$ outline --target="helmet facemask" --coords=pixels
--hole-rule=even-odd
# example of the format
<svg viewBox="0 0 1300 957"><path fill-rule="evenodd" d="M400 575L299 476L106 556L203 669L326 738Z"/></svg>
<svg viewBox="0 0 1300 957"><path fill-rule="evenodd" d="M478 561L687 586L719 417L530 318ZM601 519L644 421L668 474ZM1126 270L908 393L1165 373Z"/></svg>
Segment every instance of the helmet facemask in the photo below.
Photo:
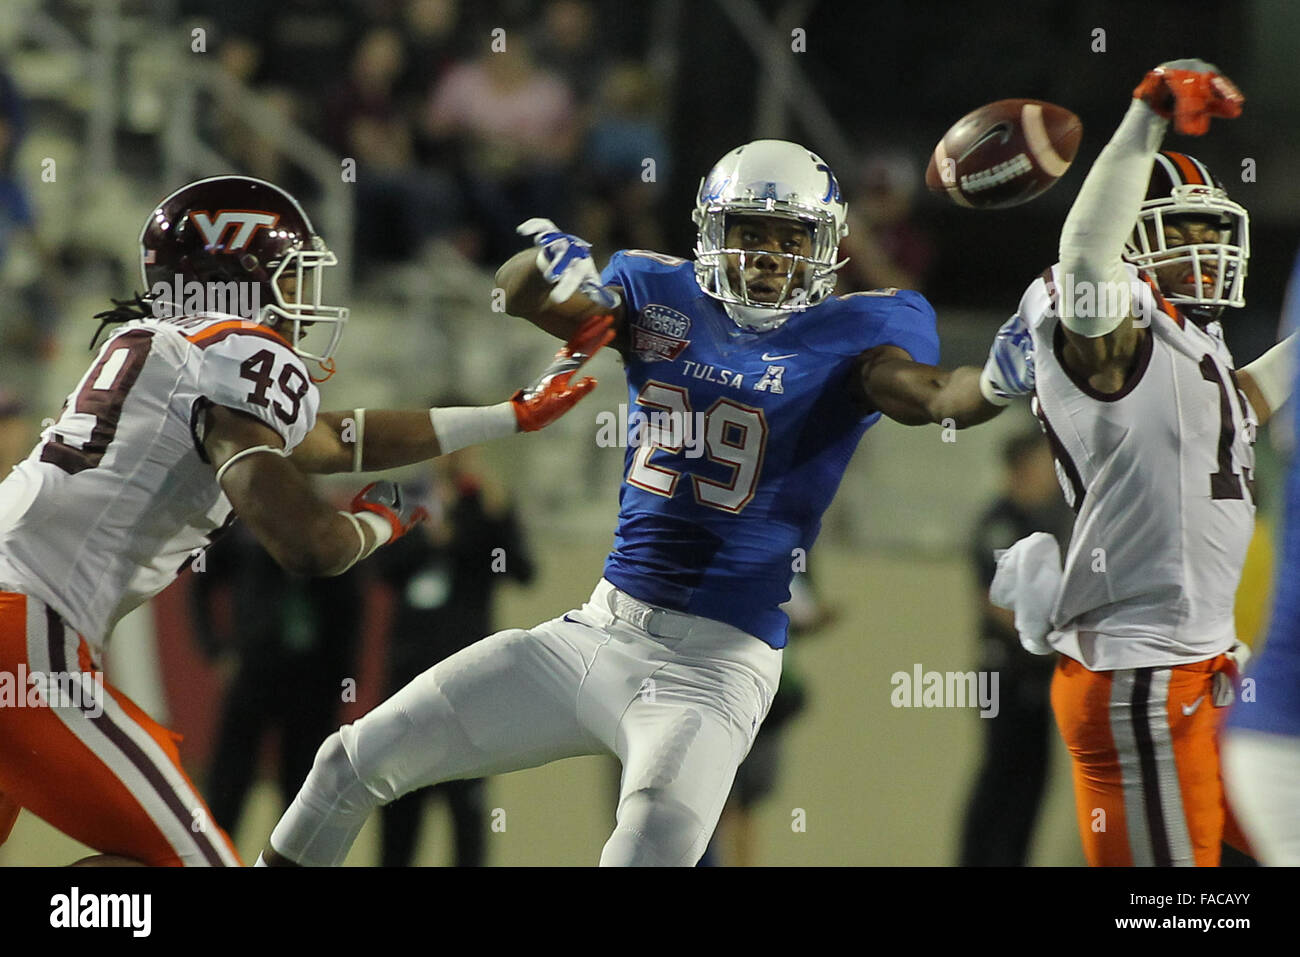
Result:
<svg viewBox="0 0 1300 957"><path fill-rule="evenodd" d="M312 249L298 247L287 252L283 259L273 265L268 285L274 301L263 306L261 319L264 323L273 324L289 339L294 350L300 357L324 364L329 362L338 346L349 312L348 308L323 304L323 280L325 268L337 265L337 259L318 236L311 236ZM315 330L316 353L303 348L303 338L309 334L306 327L325 324L328 328ZM280 281L288 276L295 279L291 295L286 297Z"/></svg>
<svg viewBox="0 0 1300 957"><path fill-rule="evenodd" d="M726 305L745 308L728 311L743 327L760 330L780 325L792 313L817 304L831 294L836 282L836 272L844 263L835 261L839 240L837 225L831 215L823 211L768 199L714 203L697 212L698 240L695 251L697 280L704 292ZM793 222L806 229L811 239L811 252L807 256L779 250L757 249L727 244L727 231L736 216L768 217ZM771 274L772 282L780 284L780 293L774 301L755 297L750 291L746 273L752 257L771 257L784 265ZM734 256L738 280L733 284L728 269ZM762 310L758 315L751 315L749 310Z"/></svg>
<svg viewBox="0 0 1300 957"><path fill-rule="evenodd" d="M1159 286L1155 270L1176 265L1185 266L1195 282L1195 293L1160 287L1162 295L1171 303L1198 318L1215 320L1224 307L1240 308L1245 305L1244 284L1249 256L1249 226L1247 210L1230 200L1221 188L1202 185L1180 185L1173 187L1171 195L1144 201L1136 226L1127 243L1125 258ZM1216 242L1169 245L1165 235L1165 226L1186 219L1212 224L1219 234Z"/></svg>

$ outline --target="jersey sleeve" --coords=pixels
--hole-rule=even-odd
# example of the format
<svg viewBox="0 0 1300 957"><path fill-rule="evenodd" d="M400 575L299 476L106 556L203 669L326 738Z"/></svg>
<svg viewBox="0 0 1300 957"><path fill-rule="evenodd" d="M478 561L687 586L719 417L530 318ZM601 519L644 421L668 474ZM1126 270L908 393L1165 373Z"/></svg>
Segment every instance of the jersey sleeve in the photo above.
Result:
<svg viewBox="0 0 1300 957"><path fill-rule="evenodd" d="M1028 331L1032 339L1036 379L1042 361L1053 354L1053 338L1059 313L1058 288L1059 266L1052 266L1045 270L1029 284L1022 295L1012 320L1019 320ZM991 365L995 360L991 352L986 368L991 374L997 371Z"/></svg>
<svg viewBox="0 0 1300 957"><path fill-rule="evenodd" d="M907 351L913 360L919 363L931 365L939 364L940 353L936 314L929 302L919 293L909 290L900 290L891 298L895 305L888 313L878 345L894 345Z"/></svg>
<svg viewBox="0 0 1300 957"><path fill-rule="evenodd" d="M913 291L890 288L849 294L836 299L837 309L849 311L847 316L841 311L835 323L820 323L806 332L806 341L815 348L838 355L855 356L869 349L885 345L892 345L905 350L914 361L925 364L937 364L939 360L939 342L934 309L922 295Z"/></svg>
<svg viewBox="0 0 1300 957"><path fill-rule="evenodd" d="M627 250L616 251L601 274L602 283L607 286L619 286L623 291L623 296L629 313L637 311L641 303L634 300L634 296L638 294L640 284L635 280L636 264L629 261Z"/></svg>
<svg viewBox="0 0 1300 957"><path fill-rule="evenodd" d="M255 331L227 335L204 345L199 370L199 392L208 402L248 414L274 430L283 439L286 452L291 452L314 426L319 405L319 391L310 378L300 358L280 340Z"/></svg>
<svg viewBox="0 0 1300 957"><path fill-rule="evenodd" d="M656 278L675 273L689 261L680 258L648 250L629 249L616 251L602 273L602 283L622 287L629 314L637 312L650 301L648 287L656 282Z"/></svg>
<svg viewBox="0 0 1300 957"><path fill-rule="evenodd" d="M1035 386L1035 346L1033 336L1021 310L1016 312L998 331L990 348L981 376L981 386L991 385L996 394L1008 400L1033 394Z"/></svg>

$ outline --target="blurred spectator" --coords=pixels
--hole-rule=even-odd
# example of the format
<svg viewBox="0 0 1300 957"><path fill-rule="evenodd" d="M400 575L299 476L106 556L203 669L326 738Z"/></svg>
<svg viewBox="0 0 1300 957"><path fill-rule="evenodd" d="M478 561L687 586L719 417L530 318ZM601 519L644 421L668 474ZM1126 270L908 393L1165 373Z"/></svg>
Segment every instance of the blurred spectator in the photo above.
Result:
<svg viewBox="0 0 1300 957"><path fill-rule="evenodd" d="M4 216L0 221L0 256L5 252L12 229L31 226L31 211L24 192L15 175L15 162L25 130L25 113L22 98L8 71L0 67L0 190L0 200L4 201L0 209Z"/></svg>
<svg viewBox="0 0 1300 957"><path fill-rule="evenodd" d="M474 61L452 67L434 89L427 112L427 131L435 140L452 141L471 209L469 219L482 227L482 245L475 258L484 263L500 263L520 248L515 226L530 217L543 216L562 223L570 219L568 179L579 133L578 117L572 93L563 79L536 67L524 30L514 29L506 31L506 50L492 53L490 46Z"/></svg>
<svg viewBox="0 0 1300 957"><path fill-rule="evenodd" d="M577 216L578 232L596 248L611 251L623 248L663 250L666 246L659 206L671 169L671 150L658 117L659 98L651 72L637 63L625 62L612 69L604 81L594 120L583 149L584 180L591 187L584 191Z"/></svg>
<svg viewBox="0 0 1300 957"><path fill-rule="evenodd" d="M3 479L16 464L24 459L31 449L36 437L31 430L27 420L25 404L14 394L0 387L0 479Z"/></svg>
<svg viewBox="0 0 1300 957"><path fill-rule="evenodd" d="M399 103L397 85L406 68L407 58L401 35L392 27L376 27L363 34L351 59L346 77L331 95L327 109L326 140L339 155L356 160L356 245L358 265L364 266L369 259L401 260L418 253L430 239L453 228L457 213L457 194L451 178L439 171L417 167L412 122Z"/></svg>
<svg viewBox="0 0 1300 957"><path fill-rule="evenodd" d="M251 122L244 111L230 108L218 102L209 114L215 130L212 141L222 143L222 152L231 160L233 167L241 172L279 185L297 195L309 194L311 183L290 163L287 154L275 147L272 133L259 131L258 124ZM275 116L277 126L294 124L302 120L297 112L296 99L290 90L266 88L258 91L260 100Z"/></svg>
<svg viewBox="0 0 1300 957"><path fill-rule="evenodd" d="M401 26L407 53L406 67L397 85L401 98L423 101L445 73L471 44L461 28L459 0L407 0L403 10Z"/></svg>
<svg viewBox="0 0 1300 957"><path fill-rule="evenodd" d="M867 158L856 180L846 184L845 195L849 208L849 233L840 248L840 255L850 257L841 274L844 279L843 292L890 287L922 291L934 256L933 245L924 231L913 222L911 216L919 174L908 159L902 155L880 154Z"/></svg>
<svg viewBox="0 0 1300 957"><path fill-rule="evenodd" d="M477 448L467 448L436 460L434 502L430 505L431 520L375 555L381 577L395 589L397 600L389 641L389 696L450 655L493 633L492 610L495 588L509 578L526 585L534 579L535 567L515 513L502 490L479 463ZM382 808L382 866L408 866L414 857L425 798L438 793L448 799L454 830L456 866L481 866L484 862L487 821L484 779L451 781L409 794Z"/></svg>
<svg viewBox="0 0 1300 957"><path fill-rule="evenodd" d="M290 577L239 523L206 553L204 570L194 575L191 593L196 640L212 661L231 648L237 657L234 673L223 696L219 725L205 790L215 822L233 836L255 775L263 744L270 733L279 731L277 783L286 808L309 771L321 742L338 728L344 678L355 677L362 616L364 565L332 578L306 579ZM231 633L223 635L213 598L223 587L229 591Z"/></svg>
<svg viewBox="0 0 1300 957"><path fill-rule="evenodd" d="M596 29L596 13L590 0L550 0L545 7L536 37L536 53L538 62L564 79L573 91L578 101L584 105L591 103L598 93L607 65L607 46L601 42Z"/></svg>
<svg viewBox="0 0 1300 957"><path fill-rule="evenodd" d="M963 866L1024 866L1027 862L1030 841L1038 815L1047 779L1054 722L1049 696L1056 656L1034 656L1021 647L1012 612L992 605L987 593L997 568L993 550L1010 547L1014 542L1037 531L1051 532L1063 546L1069 540L1073 517L1058 488L1054 461L1046 439L1036 431L1012 437L1003 447L1004 491L981 517L973 534L972 560L980 588L979 670L999 673L999 710L995 718L980 718L985 750L965 815L959 864Z"/></svg>
<svg viewBox="0 0 1300 957"><path fill-rule="evenodd" d="M23 99L8 72L0 67L0 294L6 306L0 316L0 354L3 358L3 378L0 382L23 396L35 396L44 363L53 355L55 344L56 311L48 284L44 280L46 256L39 247L33 210L25 187L18 174L16 160L26 126Z"/></svg>
<svg viewBox="0 0 1300 957"><path fill-rule="evenodd" d="M293 92L300 123L318 134L323 107L323 97L333 84L357 36L363 32L366 24L365 5L359 0L278 0L265 6L259 32L251 38L260 43L262 53L255 81L258 86L280 88Z"/></svg>
<svg viewBox="0 0 1300 957"><path fill-rule="evenodd" d="M210 43L224 68L243 83L264 91L275 90L288 100L288 111L294 122L316 135L321 133L324 97L335 82L348 53L369 20L369 0L279 0L271 4L231 3L227 0L182 0L183 13L188 17L199 17L214 26Z"/></svg>
<svg viewBox="0 0 1300 957"><path fill-rule="evenodd" d="M254 118L242 104L229 102L221 89L201 94L198 104L198 125L204 139L228 158L233 169L277 184L298 195L309 192L305 178L273 144L274 134ZM222 5L208 14L215 24L210 42L217 66L240 88L253 87L265 58L262 17L246 8ZM295 124L313 129L314 117L305 113L292 89L262 84L255 89L257 99L276 116L271 129Z"/></svg>

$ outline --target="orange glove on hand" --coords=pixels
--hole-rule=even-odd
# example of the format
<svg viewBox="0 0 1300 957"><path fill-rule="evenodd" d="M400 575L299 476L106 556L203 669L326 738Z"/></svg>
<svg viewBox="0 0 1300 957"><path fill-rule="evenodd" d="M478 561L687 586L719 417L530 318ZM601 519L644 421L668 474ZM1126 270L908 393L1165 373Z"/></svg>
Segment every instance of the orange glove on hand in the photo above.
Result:
<svg viewBox="0 0 1300 957"><path fill-rule="evenodd" d="M616 335L611 327L614 320L612 315L599 315L589 318L557 353L553 362L532 384L516 392L510 399L521 432L531 432L545 427L563 415L596 386L596 380L590 376L571 384L573 374Z"/></svg>
<svg viewBox="0 0 1300 957"><path fill-rule="evenodd" d="M1143 100L1160 116L1173 119L1176 131L1188 135L1203 135L1208 131L1212 117L1235 118L1241 114L1244 98L1231 80L1220 74L1217 67L1197 59L1184 59L1167 62L1150 71L1133 92L1134 98Z"/></svg>
<svg viewBox="0 0 1300 957"><path fill-rule="evenodd" d="M420 522L428 518L428 510L405 497L399 486L392 482L383 481L370 484L357 493L349 506L352 513L369 512L376 514L388 521L392 529L388 543L395 541Z"/></svg>

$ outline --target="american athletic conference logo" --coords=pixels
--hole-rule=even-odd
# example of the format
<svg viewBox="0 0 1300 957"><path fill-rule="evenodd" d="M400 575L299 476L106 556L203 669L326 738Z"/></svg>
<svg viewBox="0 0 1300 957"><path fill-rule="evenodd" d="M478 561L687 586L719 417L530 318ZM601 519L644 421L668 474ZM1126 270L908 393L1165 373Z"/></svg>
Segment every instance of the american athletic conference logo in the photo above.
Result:
<svg viewBox="0 0 1300 957"><path fill-rule="evenodd" d="M675 360L686 348L690 342L688 335L691 325L689 317L669 307L651 303L634 316L631 323L631 350L644 361Z"/></svg>

